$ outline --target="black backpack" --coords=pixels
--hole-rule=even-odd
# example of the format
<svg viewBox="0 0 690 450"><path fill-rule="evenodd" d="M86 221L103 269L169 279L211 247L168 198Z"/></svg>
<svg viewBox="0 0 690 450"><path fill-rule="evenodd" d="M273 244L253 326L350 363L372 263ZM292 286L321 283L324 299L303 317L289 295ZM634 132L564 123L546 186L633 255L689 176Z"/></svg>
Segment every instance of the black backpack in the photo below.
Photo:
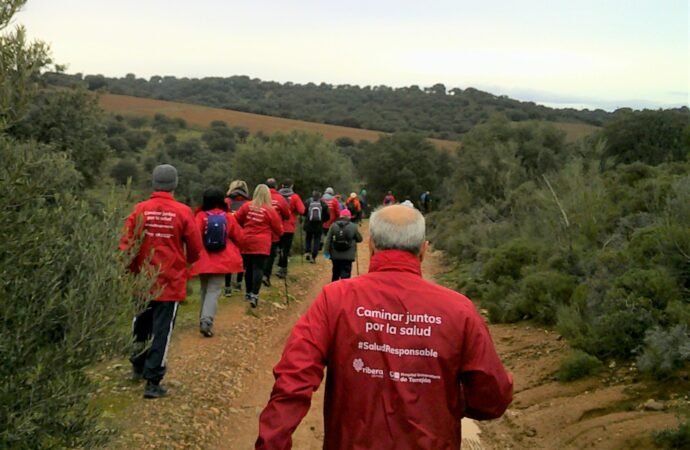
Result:
<svg viewBox="0 0 690 450"><path fill-rule="evenodd" d="M351 248L353 244L353 239L348 237L346 230L347 223L335 222L334 225L336 228L332 236L332 245L334 249L341 252L345 252Z"/></svg>
<svg viewBox="0 0 690 450"><path fill-rule="evenodd" d="M323 208L320 200L314 200L312 199L308 206L308 213L307 217L310 222L322 222L322 210Z"/></svg>
<svg viewBox="0 0 690 450"><path fill-rule="evenodd" d="M208 219L203 238L204 245L207 251L212 252L218 252L224 250L226 246L227 236L227 219L225 213L217 214L206 213Z"/></svg>

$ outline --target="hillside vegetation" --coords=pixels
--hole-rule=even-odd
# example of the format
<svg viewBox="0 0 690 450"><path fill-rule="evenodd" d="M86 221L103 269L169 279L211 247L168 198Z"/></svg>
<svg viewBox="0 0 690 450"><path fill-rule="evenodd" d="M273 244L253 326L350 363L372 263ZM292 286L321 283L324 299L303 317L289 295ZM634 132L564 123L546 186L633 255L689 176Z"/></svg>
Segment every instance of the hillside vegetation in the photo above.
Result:
<svg viewBox="0 0 690 450"><path fill-rule="evenodd" d="M503 96L498 96L472 88L448 90L442 83L426 88L415 86L396 88L385 86L363 86L349 85L277 83L241 76L195 79L153 76L148 81L130 74L122 78L110 78L99 75L72 75L49 73L45 78L50 84L62 86L80 86L103 92L195 104L271 116L388 132L417 132L427 137L455 141L476 125L485 122L497 112L514 122L537 120L586 124L600 126L607 122L613 115L602 110L555 109L529 102L522 102Z"/></svg>

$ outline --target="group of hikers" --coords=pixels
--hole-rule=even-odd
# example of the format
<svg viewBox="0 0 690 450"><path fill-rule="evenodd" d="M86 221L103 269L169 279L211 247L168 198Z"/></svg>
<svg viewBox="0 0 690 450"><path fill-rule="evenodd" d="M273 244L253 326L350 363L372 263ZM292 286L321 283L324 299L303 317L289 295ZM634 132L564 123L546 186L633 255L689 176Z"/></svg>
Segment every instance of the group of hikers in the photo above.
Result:
<svg viewBox="0 0 690 450"><path fill-rule="evenodd" d="M512 378L501 363L483 319L466 296L422 279L421 264L427 252L425 216L408 200L398 204L390 191L381 207L369 212L365 191L349 194L343 202L330 187L303 201L294 191L292 180L285 180L279 185L272 177L256 187L250 197L246 181L233 180L227 192L216 188L207 189L196 212L172 197L179 179L175 167L161 164L153 170L153 195L137 205L127 219L120 249L133 252L131 270L155 274L154 297L133 320L133 335L137 348L131 357L133 379L145 379L144 398L158 398L167 395L167 389L161 385L177 311L185 296L189 275L199 275L201 288L200 332L205 336L213 337L213 321L224 282L227 293L239 287L244 278L246 300L256 308L262 284L269 285L274 261L278 257L277 277L288 277L288 257L300 216L303 220L305 258L314 264L322 246L323 255L332 260L332 283L327 284L295 325L274 371L275 383L260 418L256 449L286 449L292 447L292 434L309 409L311 398L327 372L324 408L324 449L370 448L460 448L462 416L482 420L500 417L512 399ZM369 215L368 272L350 279L357 242L363 241L358 227L363 216ZM431 200L427 191L420 200L423 209L428 210Z"/></svg>

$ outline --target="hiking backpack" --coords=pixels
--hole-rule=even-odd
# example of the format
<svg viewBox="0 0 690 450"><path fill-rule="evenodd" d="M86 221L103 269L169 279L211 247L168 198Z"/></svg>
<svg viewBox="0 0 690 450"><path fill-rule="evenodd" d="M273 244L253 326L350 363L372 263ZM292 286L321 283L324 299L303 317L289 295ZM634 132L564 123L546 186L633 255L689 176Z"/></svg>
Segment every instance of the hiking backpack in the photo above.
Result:
<svg viewBox="0 0 690 450"><path fill-rule="evenodd" d="M353 243L353 239L348 238L346 231L346 225L341 222L337 222L334 224L337 228L332 235L332 244L334 249L338 251L343 252L348 250L352 247Z"/></svg>
<svg viewBox="0 0 690 450"><path fill-rule="evenodd" d="M207 219L206 228L204 232L203 241L204 246L208 252L218 252L224 250L226 246L227 236L227 230L228 226L225 212L218 214L212 214L206 211Z"/></svg>
<svg viewBox="0 0 690 450"><path fill-rule="evenodd" d="M322 205L320 200L311 200L308 207L308 220L311 222L322 222Z"/></svg>

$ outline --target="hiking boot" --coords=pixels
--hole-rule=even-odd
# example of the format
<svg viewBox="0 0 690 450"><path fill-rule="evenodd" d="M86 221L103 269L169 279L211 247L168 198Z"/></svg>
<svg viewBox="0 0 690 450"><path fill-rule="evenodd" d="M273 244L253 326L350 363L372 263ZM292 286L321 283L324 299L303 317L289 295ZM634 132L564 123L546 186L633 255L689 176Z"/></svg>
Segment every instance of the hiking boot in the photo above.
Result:
<svg viewBox="0 0 690 450"><path fill-rule="evenodd" d="M204 323L200 325L200 332L203 336L211 338L214 334L212 330L212 326L210 324Z"/></svg>
<svg viewBox="0 0 690 450"><path fill-rule="evenodd" d="M281 279L285 279L287 276L287 268L279 267L276 273L276 277L280 278Z"/></svg>
<svg viewBox="0 0 690 450"><path fill-rule="evenodd" d="M242 283L240 282L237 282L233 283L233 289L238 292L241 292L242 290Z"/></svg>
<svg viewBox="0 0 690 450"><path fill-rule="evenodd" d="M308 261L312 264L316 264L316 259L317 258L313 257Z"/></svg>
<svg viewBox="0 0 690 450"><path fill-rule="evenodd" d="M230 297L232 295L232 291L233 291L232 287L228 286L227 285L224 289L224 296L226 297Z"/></svg>
<svg viewBox="0 0 690 450"><path fill-rule="evenodd" d="M168 395L167 389L159 384L155 384L149 381L145 387L144 394L144 398L148 399L152 399L164 397Z"/></svg>
<svg viewBox="0 0 690 450"><path fill-rule="evenodd" d="M306 261L310 261L312 257L310 253L305 253L305 256L304 257Z"/></svg>
<svg viewBox="0 0 690 450"><path fill-rule="evenodd" d="M262 284L267 287L271 287L271 283L269 278L266 276L265 275L262 279Z"/></svg>
<svg viewBox="0 0 690 450"><path fill-rule="evenodd" d="M133 365L132 367L130 380L135 381L139 381L143 379L143 367L138 367Z"/></svg>
<svg viewBox="0 0 690 450"><path fill-rule="evenodd" d="M258 304L259 300L258 294L250 294L249 303L252 308L256 308Z"/></svg>

